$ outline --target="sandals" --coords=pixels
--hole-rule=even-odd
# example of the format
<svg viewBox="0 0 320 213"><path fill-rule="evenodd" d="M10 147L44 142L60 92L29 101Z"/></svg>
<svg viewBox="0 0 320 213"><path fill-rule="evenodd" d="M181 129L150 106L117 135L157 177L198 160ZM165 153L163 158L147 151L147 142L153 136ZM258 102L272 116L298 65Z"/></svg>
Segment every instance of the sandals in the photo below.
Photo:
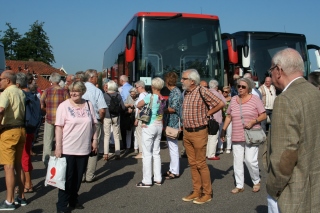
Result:
<svg viewBox="0 0 320 213"><path fill-rule="evenodd" d="M171 174L173 174L169 171L166 172L161 175L165 177L166 177L170 175Z"/></svg>
<svg viewBox="0 0 320 213"><path fill-rule="evenodd" d="M180 175L176 175L176 174L171 173L168 175L164 177L168 180L172 179L176 179L180 177Z"/></svg>
<svg viewBox="0 0 320 213"><path fill-rule="evenodd" d="M24 193L33 193L34 191L32 186L29 188L24 188Z"/></svg>
<svg viewBox="0 0 320 213"><path fill-rule="evenodd" d="M104 154L103 156L103 160L106 161L108 161L108 156L109 158L108 154Z"/></svg>
<svg viewBox="0 0 320 213"><path fill-rule="evenodd" d="M149 184L145 184L142 182L140 182L136 184L136 187L149 188L153 185Z"/></svg>
<svg viewBox="0 0 320 213"><path fill-rule="evenodd" d="M156 185L161 186L163 184L160 182L154 181L153 183Z"/></svg>
<svg viewBox="0 0 320 213"><path fill-rule="evenodd" d="M260 183L253 185L253 190L251 191L255 193L260 191Z"/></svg>
<svg viewBox="0 0 320 213"><path fill-rule="evenodd" d="M234 188L231 192L231 193L236 194L244 191L244 188L236 188L238 187Z"/></svg>

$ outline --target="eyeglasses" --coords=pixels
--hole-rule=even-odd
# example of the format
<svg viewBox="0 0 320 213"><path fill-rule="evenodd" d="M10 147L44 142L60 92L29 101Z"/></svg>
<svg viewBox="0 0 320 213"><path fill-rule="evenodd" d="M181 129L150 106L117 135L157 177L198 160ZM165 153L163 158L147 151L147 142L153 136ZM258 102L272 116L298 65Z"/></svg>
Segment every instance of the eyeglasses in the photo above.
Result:
<svg viewBox="0 0 320 213"><path fill-rule="evenodd" d="M189 78L183 78L182 76L181 80L186 81L184 80L189 80Z"/></svg>
<svg viewBox="0 0 320 213"><path fill-rule="evenodd" d="M248 87L244 85L237 85L238 89L243 88L241 89L246 89Z"/></svg>
<svg viewBox="0 0 320 213"><path fill-rule="evenodd" d="M223 91L223 93L230 93L227 91Z"/></svg>
<svg viewBox="0 0 320 213"><path fill-rule="evenodd" d="M271 97L273 95L271 91L272 90L269 90Z"/></svg>
<svg viewBox="0 0 320 213"><path fill-rule="evenodd" d="M0 82L1 81L5 79L7 78L0 78Z"/></svg>
<svg viewBox="0 0 320 213"><path fill-rule="evenodd" d="M271 75L273 70L277 67L278 67L278 65L274 65L276 66L270 68L268 71L269 75Z"/></svg>
<svg viewBox="0 0 320 213"><path fill-rule="evenodd" d="M135 86L135 88L138 88L142 86L140 86Z"/></svg>

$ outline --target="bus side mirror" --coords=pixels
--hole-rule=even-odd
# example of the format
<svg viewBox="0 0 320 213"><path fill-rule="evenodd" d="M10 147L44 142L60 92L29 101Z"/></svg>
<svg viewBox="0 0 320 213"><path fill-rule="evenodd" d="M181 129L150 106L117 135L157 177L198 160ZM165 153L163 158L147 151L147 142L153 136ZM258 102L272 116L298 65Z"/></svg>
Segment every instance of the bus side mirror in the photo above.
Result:
<svg viewBox="0 0 320 213"><path fill-rule="evenodd" d="M316 45L310 44L306 46L308 47L307 48L308 50L313 49L315 49L315 53L316 59L317 67L320 68L320 47Z"/></svg>
<svg viewBox="0 0 320 213"><path fill-rule="evenodd" d="M221 36L222 39L225 40L226 40L226 42L228 53L228 62L232 64L237 64L238 62L238 58L237 49L236 40L231 34L227 33L223 33Z"/></svg>
<svg viewBox="0 0 320 213"><path fill-rule="evenodd" d="M247 44L243 46L242 49L242 66L246 68L249 68L250 66L250 50L248 45Z"/></svg>
<svg viewBox="0 0 320 213"><path fill-rule="evenodd" d="M133 62L135 58L136 42L136 34L134 30L130 30L127 34L126 38L126 42L125 57L126 62Z"/></svg>

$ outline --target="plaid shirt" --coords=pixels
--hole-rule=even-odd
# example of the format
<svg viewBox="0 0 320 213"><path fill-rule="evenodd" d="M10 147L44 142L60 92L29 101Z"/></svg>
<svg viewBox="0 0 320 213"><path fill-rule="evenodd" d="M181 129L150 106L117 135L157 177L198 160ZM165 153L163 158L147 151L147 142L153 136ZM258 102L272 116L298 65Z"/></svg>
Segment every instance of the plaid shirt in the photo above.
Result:
<svg viewBox="0 0 320 213"><path fill-rule="evenodd" d="M183 124L185 128L194 128L206 125L208 124L207 114L208 110L200 95L199 90L199 88L204 99L211 109L218 105L221 100L206 88L198 86L191 91L187 91L186 90L182 108L183 112Z"/></svg>
<svg viewBox="0 0 320 213"><path fill-rule="evenodd" d="M55 124L56 115L56 111L60 103L61 103L70 97L67 90L64 89L58 86L53 86L51 87L46 89L43 93L40 100L42 107L43 105L46 109L46 122L50 124Z"/></svg>

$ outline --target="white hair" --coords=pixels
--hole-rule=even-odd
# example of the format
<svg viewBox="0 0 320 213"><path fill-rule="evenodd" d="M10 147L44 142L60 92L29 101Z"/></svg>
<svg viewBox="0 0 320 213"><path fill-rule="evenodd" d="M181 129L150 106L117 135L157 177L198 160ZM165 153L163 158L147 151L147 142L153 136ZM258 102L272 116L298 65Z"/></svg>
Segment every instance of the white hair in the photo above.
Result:
<svg viewBox="0 0 320 213"><path fill-rule="evenodd" d="M195 83L195 85L199 85L200 83L200 76L197 70L195 69L190 69L183 71L185 72L189 72L188 78L191 80L193 80Z"/></svg>
<svg viewBox="0 0 320 213"><path fill-rule="evenodd" d="M108 85L108 91L111 91L116 92L118 89L118 85L116 84L117 83L112 80L111 80L107 83Z"/></svg>
<svg viewBox="0 0 320 213"><path fill-rule="evenodd" d="M219 84L217 80L213 79L209 81L209 88L215 88L219 86Z"/></svg>

